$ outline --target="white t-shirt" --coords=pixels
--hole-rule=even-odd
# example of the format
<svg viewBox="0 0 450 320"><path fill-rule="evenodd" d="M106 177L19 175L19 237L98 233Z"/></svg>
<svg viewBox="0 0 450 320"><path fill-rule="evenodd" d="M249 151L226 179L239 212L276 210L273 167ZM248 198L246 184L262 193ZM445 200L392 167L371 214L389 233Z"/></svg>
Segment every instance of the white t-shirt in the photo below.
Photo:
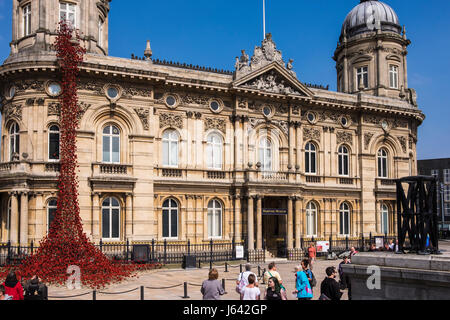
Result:
<svg viewBox="0 0 450 320"><path fill-rule="evenodd" d="M252 274L255 276L255 283L258 283L258 279L255 273L254 273L250 271L246 271L244 272L239 274L237 281L240 282L242 277L246 287L249 283L248 281L248 277L251 273Z"/></svg>
<svg viewBox="0 0 450 320"><path fill-rule="evenodd" d="M248 287L244 287L241 292L242 295L243 293L243 300L257 300L257 297L260 296L260 289L257 287L250 288Z"/></svg>

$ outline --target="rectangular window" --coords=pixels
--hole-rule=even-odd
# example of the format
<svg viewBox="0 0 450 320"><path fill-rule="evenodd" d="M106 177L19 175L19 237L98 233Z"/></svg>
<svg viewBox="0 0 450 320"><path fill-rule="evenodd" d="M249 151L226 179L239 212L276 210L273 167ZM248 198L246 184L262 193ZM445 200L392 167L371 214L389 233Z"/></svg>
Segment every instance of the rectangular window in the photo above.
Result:
<svg viewBox="0 0 450 320"><path fill-rule="evenodd" d="M27 4L27 5L23 7L23 36L27 36L31 34L31 4Z"/></svg>
<svg viewBox="0 0 450 320"><path fill-rule="evenodd" d="M394 65L390 65L389 73L390 77L390 88L397 89L398 89L398 67Z"/></svg>
<svg viewBox="0 0 450 320"><path fill-rule="evenodd" d="M49 136L49 160L58 160L59 158L59 148L60 142L59 143L60 136L59 138L59 133L50 133Z"/></svg>
<svg viewBox="0 0 450 320"><path fill-rule="evenodd" d="M60 20L66 21L66 23L67 23L74 28L76 28L77 27L76 22L76 5L71 3L64 2L60 2Z"/></svg>
<svg viewBox="0 0 450 320"><path fill-rule="evenodd" d="M450 169L444 169L443 176L444 185L445 184L450 184Z"/></svg>
<svg viewBox="0 0 450 320"><path fill-rule="evenodd" d="M450 201L450 185L445 185L444 188L444 201Z"/></svg>
<svg viewBox="0 0 450 320"><path fill-rule="evenodd" d="M439 179L439 170L431 170L431 176L435 177L435 178Z"/></svg>
<svg viewBox="0 0 450 320"><path fill-rule="evenodd" d="M110 238L110 218L109 209L103 209L102 212L102 237L105 238Z"/></svg>
<svg viewBox="0 0 450 320"><path fill-rule="evenodd" d="M364 67L357 68L356 90L358 90L360 86L361 81L364 87L364 88L368 88L369 84L368 83L368 66L364 66Z"/></svg>
<svg viewBox="0 0 450 320"><path fill-rule="evenodd" d="M450 216L450 203L445 203L444 206L445 210L444 208L444 215L449 216Z"/></svg>
<svg viewBox="0 0 450 320"><path fill-rule="evenodd" d="M99 17L98 30L98 46L103 47L103 24L104 24L103 20Z"/></svg>

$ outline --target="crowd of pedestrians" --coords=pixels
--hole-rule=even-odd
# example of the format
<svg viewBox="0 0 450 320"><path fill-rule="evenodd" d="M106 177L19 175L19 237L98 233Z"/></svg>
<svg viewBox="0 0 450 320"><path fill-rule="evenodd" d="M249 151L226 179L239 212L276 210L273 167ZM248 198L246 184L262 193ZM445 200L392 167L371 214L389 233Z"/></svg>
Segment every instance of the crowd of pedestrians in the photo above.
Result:
<svg viewBox="0 0 450 320"><path fill-rule="evenodd" d="M283 280L277 269L277 265L273 262L268 265L268 269L264 272L262 285L259 283L257 275L253 272L250 264L245 264L245 270L240 273L236 281L236 291L239 295L241 300L288 300L288 293L286 289L283 285ZM340 300L343 294L341 290L348 289L348 296L351 301L351 285L350 278L345 273L342 265L351 263L351 257L358 253L358 252L353 246L348 256L345 256L339 266L338 270L333 266L326 268L325 272L326 276L320 284L320 293L317 293L319 300ZM307 259L302 260L299 265L295 267L294 271L295 289L292 293L295 298L299 300L310 300L314 298L314 289L317 285L317 281L312 269L316 256L316 251L313 244L308 248L307 255ZM203 282L201 290L204 300L218 300L226 292L218 280L218 271L212 268L209 273L208 279ZM336 280L339 275L339 281Z"/></svg>
<svg viewBox="0 0 450 320"><path fill-rule="evenodd" d="M0 285L0 300L48 300L48 290L46 285L41 282L37 276L33 276L30 280L23 282L21 280L17 275L15 271L11 270L7 276L5 282Z"/></svg>

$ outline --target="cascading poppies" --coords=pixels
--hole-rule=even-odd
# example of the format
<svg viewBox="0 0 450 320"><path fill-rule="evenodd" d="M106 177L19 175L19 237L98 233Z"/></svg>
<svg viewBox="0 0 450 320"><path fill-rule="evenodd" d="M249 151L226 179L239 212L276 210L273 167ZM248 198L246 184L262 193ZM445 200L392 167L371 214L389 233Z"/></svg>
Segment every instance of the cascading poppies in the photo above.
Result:
<svg viewBox="0 0 450 320"><path fill-rule="evenodd" d="M109 284L122 281L129 277L136 276L137 266L111 261L92 243L83 231L78 199L78 191L76 141L76 131L78 127L78 114L79 110L77 92L77 80L79 72L79 66L83 59L86 50L79 45L80 38L65 22L60 22L58 35L54 44L61 73L61 82L62 92L59 99L61 107L60 124L61 128L59 189L56 213L48 234L43 238L38 249L34 255L28 257L18 269L20 275L24 278L29 278L34 275L38 275L44 282L64 284L68 278L67 267L73 265L80 267L82 285L93 288L102 288Z"/></svg>

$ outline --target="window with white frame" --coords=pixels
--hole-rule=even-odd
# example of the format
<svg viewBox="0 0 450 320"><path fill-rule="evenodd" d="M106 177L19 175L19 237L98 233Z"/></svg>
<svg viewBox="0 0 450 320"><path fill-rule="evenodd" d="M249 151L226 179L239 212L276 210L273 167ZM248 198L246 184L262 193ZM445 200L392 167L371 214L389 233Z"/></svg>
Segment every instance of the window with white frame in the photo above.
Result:
<svg viewBox="0 0 450 320"><path fill-rule="evenodd" d="M444 184L450 184L450 169L444 169L443 172L443 178Z"/></svg>
<svg viewBox="0 0 450 320"><path fill-rule="evenodd" d="M315 204L316 203L310 202L307 204L306 211L306 229L307 236L316 236L317 232L317 208Z"/></svg>
<svg viewBox="0 0 450 320"><path fill-rule="evenodd" d="M31 34L31 4L28 4L23 7L23 36L27 36Z"/></svg>
<svg viewBox="0 0 450 320"><path fill-rule="evenodd" d="M112 125L107 125L103 130L103 163L120 163L120 130L116 126Z"/></svg>
<svg viewBox="0 0 450 320"><path fill-rule="evenodd" d="M103 28L104 22L102 18L100 17L99 16L98 29L98 46L103 47Z"/></svg>
<svg viewBox="0 0 450 320"><path fill-rule="evenodd" d="M221 203L217 200L211 200L208 205L208 237L211 238L217 238L222 236L222 207Z"/></svg>
<svg viewBox="0 0 450 320"><path fill-rule="evenodd" d="M59 160L60 154L60 131L58 126L56 125L51 125L49 129L48 135L49 145L48 151L49 151L48 157L50 161L52 161Z"/></svg>
<svg viewBox="0 0 450 320"><path fill-rule="evenodd" d="M381 217L381 233L386 234L390 233L389 232L389 210L386 204L381 204L381 211L380 209Z"/></svg>
<svg viewBox="0 0 450 320"><path fill-rule="evenodd" d="M364 66L356 69L356 89L359 89L361 83L362 83L364 88L368 88L368 66Z"/></svg>
<svg viewBox="0 0 450 320"><path fill-rule="evenodd" d="M221 136L217 133L212 133L208 135L207 140L207 165L208 169L214 169L218 170L222 169L223 149L223 140Z"/></svg>
<svg viewBox="0 0 450 320"><path fill-rule="evenodd" d="M450 203L445 203L444 206L444 215L449 216L450 216Z"/></svg>
<svg viewBox="0 0 450 320"><path fill-rule="evenodd" d="M102 206L102 239L116 240L120 239L120 203L116 198L112 197L108 197L103 201Z"/></svg>
<svg viewBox="0 0 450 320"><path fill-rule="evenodd" d="M317 174L316 165L316 147L314 143L310 142L308 142L305 147L305 173L310 174Z"/></svg>
<svg viewBox="0 0 450 320"><path fill-rule="evenodd" d="M381 178L387 178L388 176L388 153L385 148L381 148L378 152L377 156L378 168L378 177Z"/></svg>
<svg viewBox="0 0 450 320"><path fill-rule="evenodd" d="M434 169L432 170L431 171L431 176L436 178L439 179L439 170L435 169L437 170Z"/></svg>
<svg viewBox="0 0 450 320"><path fill-rule="evenodd" d="M398 66L394 65L390 65L389 68L390 87L390 88L397 89L398 89Z"/></svg>
<svg viewBox="0 0 450 320"><path fill-rule="evenodd" d="M450 201L450 185L444 185L444 201Z"/></svg>
<svg viewBox="0 0 450 320"><path fill-rule="evenodd" d="M13 161L18 160L19 153L20 147L20 134L19 125L15 122L11 124L9 132L10 138L10 161Z"/></svg>
<svg viewBox="0 0 450 320"><path fill-rule="evenodd" d="M272 171L272 144L270 140L266 137L264 137L260 139L259 144L259 149L258 147L259 153L258 160L261 164L261 170L264 171Z"/></svg>
<svg viewBox="0 0 450 320"><path fill-rule="evenodd" d="M57 199L53 198L48 201L47 208L47 233L50 229L51 225L54 220L56 214L57 208Z"/></svg>
<svg viewBox="0 0 450 320"><path fill-rule="evenodd" d="M347 147L345 146L340 146L338 150L338 160L339 164L338 165L339 175L344 176L348 176L349 174L349 152Z"/></svg>
<svg viewBox="0 0 450 320"><path fill-rule="evenodd" d="M178 203L173 199L168 199L163 203L162 212L162 230L163 238L178 238Z"/></svg>
<svg viewBox="0 0 450 320"><path fill-rule="evenodd" d="M340 234L343 235L350 235L350 206L345 202L340 205L339 218L340 216L339 224L340 222Z"/></svg>
<svg viewBox="0 0 450 320"><path fill-rule="evenodd" d="M60 2L60 19L61 21L65 21L69 26L75 28L77 27L76 22L77 16L77 7L75 4L66 2Z"/></svg>
<svg viewBox="0 0 450 320"><path fill-rule="evenodd" d="M165 130L162 137L163 151L163 166L178 167L178 157L179 153L178 149L179 139L178 133L174 129Z"/></svg>

